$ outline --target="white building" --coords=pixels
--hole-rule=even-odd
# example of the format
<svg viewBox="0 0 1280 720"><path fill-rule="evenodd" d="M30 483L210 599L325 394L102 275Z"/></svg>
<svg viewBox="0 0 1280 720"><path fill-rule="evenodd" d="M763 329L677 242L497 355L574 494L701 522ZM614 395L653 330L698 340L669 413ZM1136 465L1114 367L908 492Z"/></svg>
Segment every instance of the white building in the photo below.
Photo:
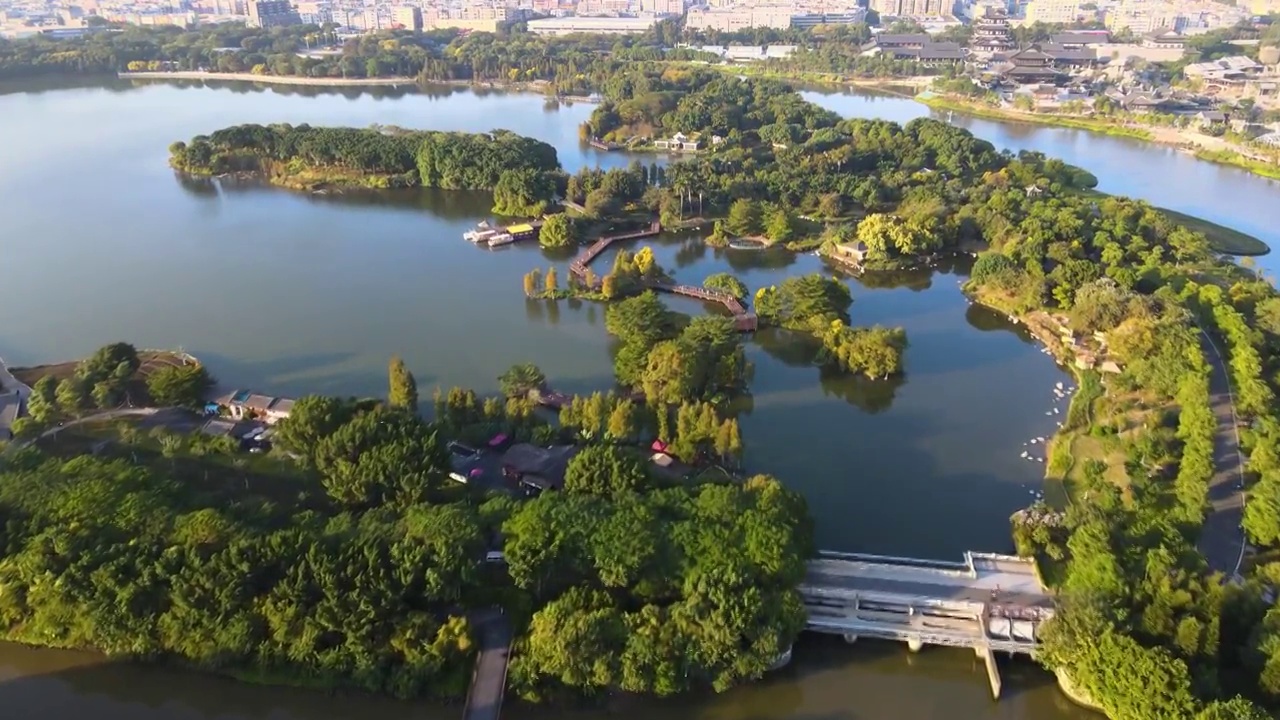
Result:
<svg viewBox="0 0 1280 720"><path fill-rule="evenodd" d="M659 18L655 16L647 18L595 17L573 17L540 19L528 21L528 30L536 34L549 35L564 35L576 33L611 34L636 34L645 32L656 24Z"/></svg>
<svg viewBox="0 0 1280 720"><path fill-rule="evenodd" d="M1027 23L1039 22L1049 24L1074 24L1083 13L1079 0L1032 0L1026 4L1026 19Z"/></svg>
<svg viewBox="0 0 1280 720"><path fill-rule="evenodd" d="M690 8L686 18L686 27L695 30L713 30L729 32L751 28L764 28L786 29L791 27L794 11L792 5L761 5L763 6L716 8L705 6Z"/></svg>

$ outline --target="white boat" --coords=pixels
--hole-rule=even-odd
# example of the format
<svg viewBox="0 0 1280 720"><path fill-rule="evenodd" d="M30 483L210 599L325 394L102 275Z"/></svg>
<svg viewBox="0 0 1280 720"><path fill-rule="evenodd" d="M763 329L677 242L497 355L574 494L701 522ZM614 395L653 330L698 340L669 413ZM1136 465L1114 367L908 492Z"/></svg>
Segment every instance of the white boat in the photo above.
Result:
<svg viewBox="0 0 1280 720"><path fill-rule="evenodd" d="M508 244L514 242L515 239L512 234L505 232L495 232L487 238L487 243L489 247L496 247Z"/></svg>
<svg viewBox="0 0 1280 720"><path fill-rule="evenodd" d="M469 231L463 234L464 239L474 243L486 242L501 231L491 227L487 221L481 221L474 230Z"/></svg>

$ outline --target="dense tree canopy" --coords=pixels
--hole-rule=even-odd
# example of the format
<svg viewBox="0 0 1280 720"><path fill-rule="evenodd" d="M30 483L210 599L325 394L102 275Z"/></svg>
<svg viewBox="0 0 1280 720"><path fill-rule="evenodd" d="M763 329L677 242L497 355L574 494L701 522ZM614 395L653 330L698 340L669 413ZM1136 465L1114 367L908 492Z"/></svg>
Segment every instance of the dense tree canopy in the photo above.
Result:
<svg viewBox="0 0 1280 720"><path fill-rule="evenodd" d="M257 172L285 185L355 184L382 187L413 187L494 190L497 213L516 215L540 215L558 188L559 166L555 149L545 143L502 130L477 134L385 129L327 128L281 125L237 125L170 145L171 165L180 170L201 175L230 172Z"/></svg>
<svg viewBox="0 0 1280 720"><path fill-rule="evenodd" d="M625 495L609 499L589 494L545 494L522 507L504 525L511 576L517 585L551 601L533 616L526 652L515 659L510 672L514 686L525 694L536 694L558 685L587 689L618 687L628 691L667 694L706 685L722 689L742 680L759 676L786 648L803 623L804 610L794 586L804 574L803 558L811 548L803 501L770 478L755 477L743 485L661 490L645 496Z"/></svg>

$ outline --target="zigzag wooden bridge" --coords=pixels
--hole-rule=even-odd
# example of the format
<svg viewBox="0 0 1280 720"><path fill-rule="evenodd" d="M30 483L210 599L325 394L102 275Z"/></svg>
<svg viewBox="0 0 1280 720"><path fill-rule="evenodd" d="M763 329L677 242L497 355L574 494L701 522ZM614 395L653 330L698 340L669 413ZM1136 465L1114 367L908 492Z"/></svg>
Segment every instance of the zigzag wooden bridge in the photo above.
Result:
<svg viewBox="0 0 1280 720"><path fill-rule="evenodd" d="M748 310L739 299L729 293L695 286L679 284L658 283L651 286L654 290L719 304L723 306L731 313L736 330L747 332L756 331L758 324L757 314ZM603 236L580 253L570 264L570 271L578 280L585 284L589 264L615 242L626 241L656 235L661 232L660 222L654 220L648 228L626 233Z"/></svg>

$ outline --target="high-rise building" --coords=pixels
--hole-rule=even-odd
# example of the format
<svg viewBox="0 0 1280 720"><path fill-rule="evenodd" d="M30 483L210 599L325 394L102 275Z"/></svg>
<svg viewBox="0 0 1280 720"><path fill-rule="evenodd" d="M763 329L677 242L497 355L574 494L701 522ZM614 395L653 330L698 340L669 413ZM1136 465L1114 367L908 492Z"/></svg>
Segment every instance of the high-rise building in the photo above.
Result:
<svg viewBox="0 0 1280 720"><path fill-rule="evenodd" d="M296 10L302 23L322 25L333 21L333 12L331 4L325 0L302 0L296 4ZM228 0L218 0L223 3Z"/></svg>
<svg viewBox="0 0 1280 720"><path fill-rule="evenodd" d="M876 10L882 17L940 17L950 13L950 4L944 5L943 0L872 0L872 9Z"/></svg>
<svg viewBox="0 0 1280 720"><path fill-rule="evenodd" d="M642 13L652 13L656 15L683 15L685 11L684 0L640 0L640 9Z"/></svg>
<svg viewBox="0 0 1280 720"><path fill-rule="evenodd" d="M1080 0L1030 0L1026 6L1026 19L1028 23L1039 22L1049 24L1073 24L1078 20L1082 13Z"/></svg>
<svg viewBox="0 0 1280 720"><path fill-rule="evenodd" d="M1113 32L1121 32L1127 30L1140 35L1166 28L1173 29L1177 20L1177 10L1171 3L1148 0L1121 0L1120 3L1106 11L1105 22L1107 29Z"/></svg>
<svg viewBox="0 0 1280 720"><path fill-rule="evenodd" d="M301 24L300 18L289 0L251 0L248 4L249 25L263 28L288 26Z"/></svg>
<svg viewBox="0 0 1280 720"><path fill-rule="evenodd" d="M422 31L423 27L423 17L421 8L412 6L397 6L392 8L392 21L394 25L398 25L408 30L418 31Z"/></svg>

